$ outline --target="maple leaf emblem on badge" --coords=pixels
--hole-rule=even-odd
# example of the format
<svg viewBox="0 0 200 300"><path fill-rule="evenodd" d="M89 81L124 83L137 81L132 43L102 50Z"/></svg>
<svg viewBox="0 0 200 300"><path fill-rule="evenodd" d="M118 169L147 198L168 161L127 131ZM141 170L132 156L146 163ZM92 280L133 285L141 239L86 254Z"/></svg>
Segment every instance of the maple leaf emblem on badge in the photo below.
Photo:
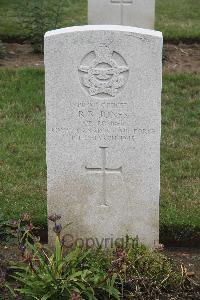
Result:
<svg viewBox="0 0 200 300"><path fill-rule="evenodd" d="M81 74L81 81L82 85L86 88L91 96L96 96L96 95L104 97L107 96L115 97L120 90L125 84L127 80L127 74L129 69L125 61L119 53L113 51L111 47L105 45L101 45L86 56L81 63L79 67L79 71Z"/></svg>

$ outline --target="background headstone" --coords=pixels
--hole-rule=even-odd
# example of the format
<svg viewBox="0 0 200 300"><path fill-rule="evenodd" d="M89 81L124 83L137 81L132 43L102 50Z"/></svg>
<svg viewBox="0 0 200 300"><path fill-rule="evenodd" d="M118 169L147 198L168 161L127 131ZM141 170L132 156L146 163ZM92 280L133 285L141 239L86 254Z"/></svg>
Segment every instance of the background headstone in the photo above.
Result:
<svg viewBox="0 0 200 300"><path fill-rule="evenodd" d="M124 25L152 29L154 28L155 18L155 0L88 0L88 24L105 24Z"/></svg>
<svg viewBox="0 0 200 300"><path fill-rule="evenodd" d="M72 27L48 32L45 37L46 100L47 124L47 162L48 184L48 214L56 213L61 214L63 224L73 222L68 230L74 239L83 239L92 238L100 241L125 237L127 235L136 236L148 246L153 246L159 237L159 205L160 171L161 92L162 64L162 33L154 31L122 26L96 26ZM50 229L50 242L52 238Z"/></svg>

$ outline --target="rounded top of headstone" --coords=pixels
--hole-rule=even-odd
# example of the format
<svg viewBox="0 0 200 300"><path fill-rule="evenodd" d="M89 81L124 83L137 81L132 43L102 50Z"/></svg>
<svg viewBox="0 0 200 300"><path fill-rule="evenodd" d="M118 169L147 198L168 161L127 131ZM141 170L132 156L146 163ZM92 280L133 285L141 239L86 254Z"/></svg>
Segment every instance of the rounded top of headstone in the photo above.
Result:
<svg viewBox="0 0 200 300"><path fill-rule="evenodd" d="M145 35L162 38L163 37L162 32L153 30L140 28L136 27L125 26L119 25L86 25L82 26L75 26L58 29L46 32L45 37L45 38L61 34L70 33L80 32L93 31L112 31L123 32L127 32Z"/></svg>

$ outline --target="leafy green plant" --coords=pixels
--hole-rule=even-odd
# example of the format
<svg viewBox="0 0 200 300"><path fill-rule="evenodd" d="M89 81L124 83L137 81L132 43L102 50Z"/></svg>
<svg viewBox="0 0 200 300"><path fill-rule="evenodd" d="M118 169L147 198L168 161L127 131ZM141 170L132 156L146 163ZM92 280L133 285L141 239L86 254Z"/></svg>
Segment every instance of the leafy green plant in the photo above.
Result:
<svg viewBox="0 0 200 300"><path fill-rule="evenodd" d="M135 239L128 238L126 246L113 248L109 250L91 248L89 249L77 246L71 249L66 252L64 242L65 240L62 234L62 227L58 222L61 217L55 214L49 217L50 221L54 222L53 230L56 234L55 245L53 250L41 244L38 238L34 236L32 232L33 226L27 214L18 222L17 231L21 237L18 241L23 260L19 263L11 266L13 273L12 277L19 287L12 289L7 285L11 292L23 297L23 299L38 299L43 300L48 299L52 300L56 299L60 300L65 299L75 300L132 299L157 299L162 295L169 294L177 290L184 292L185 289L189 290L198 285L188 278L186 269L182 265L179 271L175 270L171 262L163 255L156 250L149 249L140 243ZM23 224L28 221L28 227ZM23 225L21 231L20 228L21 223Z"/></svg>
<svg viewBox="0 0 200 300"><path fill-rule="evenodd" d="M20 288L14 290L28 299L78 299L87 299L91 300L108 298L119 299L119 292L114 286L117 276L115 273L109 273L100 266L95 265L93 259L90 263L91 251L77 247L66 254L64 252L64 246L61 234L61 225L56 223L60 216L55 216L49 218L55 221L54 232L56 233L55 248L53 251L40 243L38 239L33 236L30 231L26 233L26 242L24 243L24 236L20 242L20 246L23 258L23 262L13 266L14 272L13 278L20 284Z"/></svg>
<svg viewBox="0 0 200 300"><path fill-rule="evenodd" d="M56 29L59 25L62 19L64 7L65 0L33 0L31 1L27 1L23 10L22 19L22 24L26 33L26 36L28 36L31 43L35 52L43 52L43 41L45 32L49 30ZM68 5L70 5L71 1L68 1Z"/></svg>

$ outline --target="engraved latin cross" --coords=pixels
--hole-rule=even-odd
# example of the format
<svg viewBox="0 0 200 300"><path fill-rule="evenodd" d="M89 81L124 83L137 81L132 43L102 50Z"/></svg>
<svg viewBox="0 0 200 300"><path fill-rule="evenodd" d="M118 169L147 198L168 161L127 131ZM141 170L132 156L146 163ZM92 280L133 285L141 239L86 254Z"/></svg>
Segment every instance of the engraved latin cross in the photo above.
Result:
<svg viewBox="0 0 200 300"><path fill-rule="evenodd" d="M125 5L129 5L133 3L133 0L111 0L111 3L114 4L120 4L121 14L121 25L124 25L124 7Z"/></svg>
<svg viewBox="0 0 200 300"><path fill-rule="evenodd" d="M102 202L101 206L108 206L106 199L106 175L111 174L121 174L122 172L122 167L116 168L117 169L107 168L106 165L106 149L109 147L100 147L102 158L102 168L96 167L98 168L93 168L85 167L86 171L90 173L101 174L102 176Z"/></svg>

